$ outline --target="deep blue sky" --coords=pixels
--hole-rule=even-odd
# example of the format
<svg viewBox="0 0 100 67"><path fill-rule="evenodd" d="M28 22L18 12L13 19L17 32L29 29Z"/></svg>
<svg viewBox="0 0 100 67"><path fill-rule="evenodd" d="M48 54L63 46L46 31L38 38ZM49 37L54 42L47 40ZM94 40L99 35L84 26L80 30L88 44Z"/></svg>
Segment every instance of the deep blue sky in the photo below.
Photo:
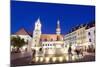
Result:
<svg viewBox="0 0 100 67"><path fill-rule="evenodd" d="M93 6L86 6L76 5L60 4L51 4L45 3L31 2L27 2L15 1L11 1L11 33L13 33L17 32L20 28L24 28L28 31L32 32L34 29L34 23L38 18L39 16L41 21L42 27L42 33L46 34L48 33L52 34L50 33L56 33L56 27L57 21L59 18L60 22L61 32L62 34L66 34L67 32L71 30L71 28L76 26L77 25L91 22L91 21L95 20L95 7Z"/></svg>

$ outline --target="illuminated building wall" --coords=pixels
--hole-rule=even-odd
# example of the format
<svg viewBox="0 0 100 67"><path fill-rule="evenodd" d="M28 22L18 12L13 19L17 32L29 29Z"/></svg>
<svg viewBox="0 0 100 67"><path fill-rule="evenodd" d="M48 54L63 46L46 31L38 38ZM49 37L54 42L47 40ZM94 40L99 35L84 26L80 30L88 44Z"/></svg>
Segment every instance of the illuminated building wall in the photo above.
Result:
<svg viewBox="0 0 100 67"><path fill-rule="evenodd" d="M81 27L83 26L80 27L77 29L73 31L72 31L64 36L64 40L66 45L68 46L71 45L73 49L83 47L86 42L86 36L85 27Z"/></svg>
<svg viewBox="0 0 100 67"><path fill-rule="evenodd" d="M46 41L42 42L41 48L42 47L44 51L44 54L63 54L65 52L63 51L64 45L64 41Z"/></svg>
<svg viewBox="0 0 100 67"><path fill-rule="evenodd" d="M22 51L26 51L25 50L27 47L27 51L30 52L31 50L31 46L30 41L31 43L32 38L27 31L23 28L22 27L19 31L12 35L11 36L11 37L15 37L20 36L18 37L25 39L23 40L29 44L24 44L26 45L22 47ZM11 51L13 48L12 47L14 46L11 46Z"/></svg>
<svg viewBox="0 0 100 67"><path fill-rule="evenodd" d="M87 41L87 45L88 43L87 48L89 46L93 46L95 49L95 27L90 27L92 28L86 29Z"/></svg>

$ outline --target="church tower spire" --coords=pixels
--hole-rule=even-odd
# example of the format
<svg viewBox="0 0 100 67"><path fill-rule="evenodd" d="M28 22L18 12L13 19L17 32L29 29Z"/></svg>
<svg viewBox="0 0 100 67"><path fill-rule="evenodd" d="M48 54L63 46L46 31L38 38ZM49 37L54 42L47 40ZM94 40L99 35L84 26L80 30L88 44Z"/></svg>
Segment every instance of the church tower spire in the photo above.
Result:
<svg viewBox="0 0 100 67"><path fill-rule="evenodd" d="M41 24L40 19L39 17L35 23L35 27L33 33L32 48L33 48L38 52L39 46L40 48L40 43L41 31ZM37 53L36 53L37 56L39 54Z"/></svg>
<svg viewBox="0 0 100 67"><path fill-rule="evenodd" d="M60 21L58 19L57 23L56 34L59 35L60 35L61 31L60 26Z"/></svg>

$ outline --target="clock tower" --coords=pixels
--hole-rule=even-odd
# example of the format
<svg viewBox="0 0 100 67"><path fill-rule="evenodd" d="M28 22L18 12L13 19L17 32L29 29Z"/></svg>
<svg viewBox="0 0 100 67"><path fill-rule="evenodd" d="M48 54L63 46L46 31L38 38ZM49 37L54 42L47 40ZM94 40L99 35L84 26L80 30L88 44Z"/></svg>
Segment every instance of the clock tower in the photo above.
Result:
<svg viewBox="0 0 100 67"><path fill-rule="evenodd" d="M41 30L41 25L40 18L38 18L38 19L35 23L35 27L33 33L32 48L33 49L37 50L36 51L36 55L39 55L37 54L40 48L40 42Z"/></svg>

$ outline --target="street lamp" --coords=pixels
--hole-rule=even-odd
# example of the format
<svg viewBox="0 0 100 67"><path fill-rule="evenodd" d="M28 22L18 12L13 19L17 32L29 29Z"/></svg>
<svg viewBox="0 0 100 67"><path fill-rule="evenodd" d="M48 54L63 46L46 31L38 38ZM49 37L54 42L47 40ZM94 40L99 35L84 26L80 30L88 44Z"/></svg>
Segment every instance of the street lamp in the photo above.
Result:
<svg viewBox="0 0 100 67"><path fill-rule="evenodd" d="M39 57L36 57L35 61L38 62L39 61Z"/></svg>
<svg viewBox="0 0 100 67"><path fill-rule="evenodd" d="M62 62L64 58L63 57L59 57L59 61Z"/></svg>
<svg viewBox="0 0 100 67"><path fill-rule="evenodd" d="M66 61L70 60L69 59L68 56L65 57Z"/></svg>
<svg viewBox="0 0 100 67"><path fill-rule="evenodd" d="M40 62L41 62L45 59L43 57L40 57Z"/></svg>
<svg viewBox="0 0 100 67"><path fill-rule="evenodd" d="M72 59L73 60L75 60L75 56L73 54Z"/></svg>
<svg viewBox="0 0 100 67"><path fill-rule="evenodd" d="M50 58L48 57L45 58L47 63L48 61L49 63Z"/></svg>
<svg viewBox="0 0 100 67"><path fill-rule="evenodd" d="M56 61L56 57L52 57L52 61L55 62Z"/></svg>

